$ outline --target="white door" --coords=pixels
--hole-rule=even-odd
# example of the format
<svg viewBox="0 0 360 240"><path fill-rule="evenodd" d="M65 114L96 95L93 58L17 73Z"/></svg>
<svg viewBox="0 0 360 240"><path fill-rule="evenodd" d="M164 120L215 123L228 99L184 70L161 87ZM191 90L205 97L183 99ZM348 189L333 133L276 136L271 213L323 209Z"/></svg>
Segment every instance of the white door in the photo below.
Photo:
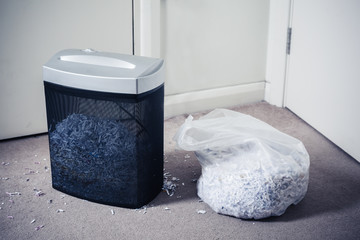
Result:
<svg viewBox="0 0 360 240"><path fill-rule="evenodd" d="M73 48L92 48L103 51L118 52L132 54L132 0L110 0L106 1L96 0L65 0L61 1L53 0L42 1L36 0L21 1L1 0L0 5L0 139L4 139L21 136L45 132L47 131L45 103L42 74L42 65L54 54L62 49Z"/></svg>
<svg viewBox="0 0 360 240"><path fill-rule="evenodd" d="M292 22L292 36L291 49L286 88L285 105L291 110L360 162L360 30L360 1L356 0L294 0Z"/></svg>

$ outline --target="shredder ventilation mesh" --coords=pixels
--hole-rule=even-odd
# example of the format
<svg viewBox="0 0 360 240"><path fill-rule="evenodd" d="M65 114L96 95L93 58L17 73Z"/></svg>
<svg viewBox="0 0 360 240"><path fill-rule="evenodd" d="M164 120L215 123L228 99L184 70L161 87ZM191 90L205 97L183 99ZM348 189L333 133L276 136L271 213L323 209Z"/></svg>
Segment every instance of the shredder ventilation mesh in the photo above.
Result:
<svg viewBox="0 0 360 240"><path fill-rule="evenodd" d="M79 181L82 185L81 192L85 191L85 195L88 194L92 195L99 194L100 199L102 194L108 195L112 193L102 193L100 189L108 189L108 191L115 187L123 186L128 195L132 188L136 189L136 165L136 136L128 130L121 122L114 120L105 120L101 118L83 115L84 114L71 114L65 119L57 124L55 130L50 133L50 143L53 175L54 179L54 183L66 183L71 192L71 188L79 185ZM86 193L86 189L89 185L89 192ZM114 189L114 192L119 192L119 189ZM98 188L98 192L93 191ZM72 187L71 183L75 183Z"/></svg>
<svg viewBox="0 0 360 240"><path fill-rule="evenodd" d="M143 95L130 95L96 92L69 88L47 83L45 83L45 89L49 135L49 142L51 162L52 184L54 188L71 195L92 201L118 206L134 208L140 207L154 198L161 189L163 184L163 86Z"/></svg>

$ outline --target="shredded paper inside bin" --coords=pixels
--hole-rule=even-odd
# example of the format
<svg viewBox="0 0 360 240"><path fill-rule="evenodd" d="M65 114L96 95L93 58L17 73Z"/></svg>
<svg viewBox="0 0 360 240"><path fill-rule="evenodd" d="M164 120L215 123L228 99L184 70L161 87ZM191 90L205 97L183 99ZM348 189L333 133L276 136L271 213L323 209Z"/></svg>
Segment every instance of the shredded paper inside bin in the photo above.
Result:
<svg viewBox="0 0 360 240"><path fill-rule="evenodd" d="M196 121L190 116L176 134L175 139L179 147L189 151L194 151L202 167L202 174L198 182L198 195L215 211L219 213L245 219L258 219L282 215L290 205L299 203L306 194L309 180L309 167L310 163L309 156L302 142L277 130L269 125L253 117L225 109L217 109Z"/></svg>
<svg viewBox="0 0 360 240"><path fill-rule="evenodd" d="M136 136L127 129L120 121L103 119L96 117L79 114L72 114L57 124L55 130L51 132L49 136L52 170L54 179L53 183L57 188L64 189L75 194L80 192L84 194L85 198L94 198L94 196L101 200L103 194L105 202L110 198L117 199L121 193L124 195L136 195L130 191L136 191L135 178L136 180L136 163L135 159L136 155Z"/></svg>

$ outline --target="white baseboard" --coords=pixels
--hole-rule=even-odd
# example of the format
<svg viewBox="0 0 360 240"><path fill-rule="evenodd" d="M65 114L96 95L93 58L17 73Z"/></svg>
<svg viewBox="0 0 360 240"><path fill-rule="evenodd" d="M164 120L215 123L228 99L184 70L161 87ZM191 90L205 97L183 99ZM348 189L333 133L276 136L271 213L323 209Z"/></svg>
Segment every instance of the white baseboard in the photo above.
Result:
<svg viewBox="0 0 360 240"><path fill-rule="evenodd" d="M177 115L187 113L191 113L210 109L233 106L243 104L261 101L264 100L265 82L257 82L255 83L245 84L233 86L204 90L185 93L173 95L169 95L165 96L164 111L165 119Z"/></svg>

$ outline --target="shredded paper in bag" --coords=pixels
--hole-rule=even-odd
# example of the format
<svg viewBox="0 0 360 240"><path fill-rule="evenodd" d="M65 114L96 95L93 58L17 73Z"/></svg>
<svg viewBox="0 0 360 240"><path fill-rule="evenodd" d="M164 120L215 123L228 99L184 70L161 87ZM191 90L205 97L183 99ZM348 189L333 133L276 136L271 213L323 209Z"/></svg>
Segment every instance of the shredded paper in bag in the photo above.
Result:
<svg viewBox="0 0 360 240"><path fill-rule="evenodd" d="M225 109L216 109L198 120L194 120L190 115L174 137L179 147L188 151L194 151L202 167L202 174L198 181L198 196L216 212L223 214L245 219L258 219L282 215L290 205L299 203L306 194L309 180L309 167L310 163L309 156L302 142L277 130L269 125L253 117Z"/></svg>

